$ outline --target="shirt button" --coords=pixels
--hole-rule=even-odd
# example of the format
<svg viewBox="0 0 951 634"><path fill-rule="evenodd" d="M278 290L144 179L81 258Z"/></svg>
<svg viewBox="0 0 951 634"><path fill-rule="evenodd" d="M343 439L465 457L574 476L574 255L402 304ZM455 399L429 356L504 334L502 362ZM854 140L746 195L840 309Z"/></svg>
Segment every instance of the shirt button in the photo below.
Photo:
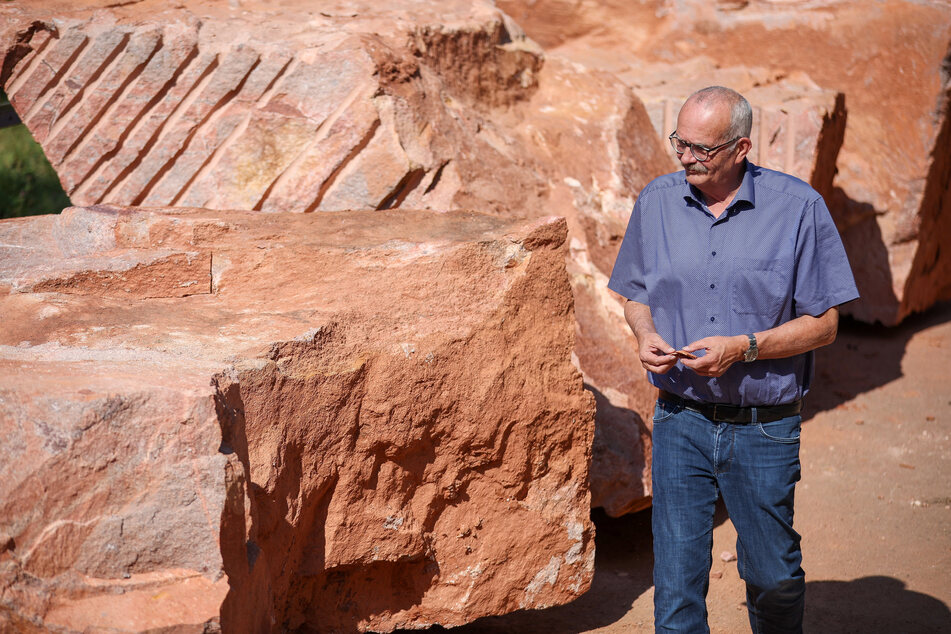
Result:
<svg viewBox="0 0 951 634"><path fill-rule="evenodd" d="M716 251L712 251L712 256L716 256L717 252Z"/></svg>
<svg viewBox="0 0 951 634"><path fill-rule="evenodd" d="M711 289L715 289L716 285L713 283L711 283L710 286Z"/></svg>
<svg viewBox="0 0 951 634"><path fill-rule="evenodd" d="M710 320L711 322L715 322L715 317L711 317Z"/></svg>

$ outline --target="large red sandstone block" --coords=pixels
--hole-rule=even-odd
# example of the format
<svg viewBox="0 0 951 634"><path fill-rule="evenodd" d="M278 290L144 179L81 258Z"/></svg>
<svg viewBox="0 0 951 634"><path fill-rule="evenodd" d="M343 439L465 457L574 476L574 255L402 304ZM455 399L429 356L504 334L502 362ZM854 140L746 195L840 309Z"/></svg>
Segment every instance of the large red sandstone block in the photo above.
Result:
<svg viewBox="0 0 951 634"><path fill-rule="evenodd" d="M114 59L115 68L134 68L125 86L61 163L52 152L57 172L76 203L137 203L270 211L330 211L351 208L483 209L504 217L566 216L570 234L569 270L578 318L575 360L600 403L592 485L594 501L615 515L644 505L648 499L649 435L640 415L653 395L636 381L643 375L633 354L633 341L615 298L603 287L635 193L670 164L637 97L615 78L544 55L515 25L489 3L423 5L354 6L353 12L316 12L288 6L249 18L235 11L201 12L201 24L187 4L157 16L141 9L116 9L91 21L81 8L71 10L57 35L116 31L161 32L161 44L144 66L125 51ZM22 41L6 51L13 89L40 104L48 94L25 88L48 56L47 22L26 21L27 16L49 17L57 11L28 5L5 10L24 21L5 39ZM52 138L46 146L67 144Z"/></svg>
<svg viewBox="0 0 951 634"><path fill-rule="evenodd" d="M305 628L317 631L383 630L432 624L457 625L484 615L564 603L586 591L593 572L593 538L587 482L594 406L570 360L574 329L571 291L565 271L566 223L552 218L520 223L467 212L389 211L301 215L99 207L70 209L61 216L0 221L0 311L5 317L0 342L0 628L203 631L210 622L234 632ZM149 272L156 251L206 257L206 292L177 297L148 291L157 284ZM179 280L195 276L185 260L168 259L165 273Z"/></svg>

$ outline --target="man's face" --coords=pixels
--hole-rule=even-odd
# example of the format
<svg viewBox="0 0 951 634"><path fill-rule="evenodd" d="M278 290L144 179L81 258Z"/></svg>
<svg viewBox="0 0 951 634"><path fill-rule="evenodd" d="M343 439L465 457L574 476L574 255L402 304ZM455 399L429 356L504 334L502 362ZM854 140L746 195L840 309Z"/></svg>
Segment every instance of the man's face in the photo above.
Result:
<svg viewBox="0 0 951 634"><path fill-rule="evenodd" d="M676 133L679 138L688 143L714 147L727 140L724 137L730 125L729 108L723 104L706 104L699 105L694 102L689 102L684 105L679 114ZM697 160L689 149L678 158L685 169L687 181L702 191L708 186L720 184L733 164L734 147L728 146L715 152L708 160L701 162Z"/></svg>

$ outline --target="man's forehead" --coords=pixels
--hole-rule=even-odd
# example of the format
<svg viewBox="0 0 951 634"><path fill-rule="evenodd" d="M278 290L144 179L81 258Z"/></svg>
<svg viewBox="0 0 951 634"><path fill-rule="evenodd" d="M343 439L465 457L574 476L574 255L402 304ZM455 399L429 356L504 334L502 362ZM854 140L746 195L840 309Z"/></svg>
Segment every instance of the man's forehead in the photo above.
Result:
<svg viewBox="0 0 951 634"><path fill-rule="evenodd" d="M711 100L700 103L689 99L681 109L677 121L677 128L678 136L683 140L700 143L716 140L728 130L730 123L728 107L724 103ZM694 137L688 139L688 135Z"/></svg>

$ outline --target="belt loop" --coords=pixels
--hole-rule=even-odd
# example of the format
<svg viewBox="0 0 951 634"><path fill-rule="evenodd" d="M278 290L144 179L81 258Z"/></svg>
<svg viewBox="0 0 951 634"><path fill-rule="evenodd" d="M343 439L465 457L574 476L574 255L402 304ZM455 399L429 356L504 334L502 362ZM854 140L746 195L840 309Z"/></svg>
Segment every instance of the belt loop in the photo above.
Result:
<svg viewBox="0 0 951 634"><path fill-rule="evenodd" d="M756 406L752 406L754 407L751 407L751 424L755 424L754 425L758 423L758 409Z"/></svg>

